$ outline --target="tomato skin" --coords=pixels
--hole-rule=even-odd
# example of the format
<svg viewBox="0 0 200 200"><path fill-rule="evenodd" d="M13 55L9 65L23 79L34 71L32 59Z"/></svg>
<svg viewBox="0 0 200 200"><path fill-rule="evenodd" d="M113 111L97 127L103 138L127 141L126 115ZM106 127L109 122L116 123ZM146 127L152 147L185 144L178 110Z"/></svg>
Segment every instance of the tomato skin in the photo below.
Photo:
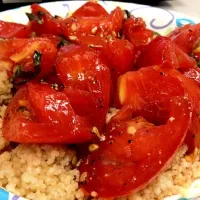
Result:
<svg viewBox="0 0 200 200"><path fill-rule="evenodd" d="M35 51L36 51L42 54L40 66L41 71L38 75L38 79L39 78L43 77L49 74L52 70L53 65L56 58L57 52L57 50L53 43L48 39L44 38L31 38L29 39L12 39L8 40L0 41L0 50L2 50L2 55L1 53L0 59L5 60L3 59L8 59L15 63L15 65L21 65L22 71L27 72L34 72L34 65L33 56Z"/></svg>
<svg viewBox="0 0 200 200"><path fill-rule="evenodd" d="M51 89L49 85L45 84L44 85L33 83L29 83L19 90L12 100L8 107L6 111L5 118L3 124L3 133L4 137L10 141L13 141L23 143L78 143L87 141L92 138L91 130L91 126L86 119L76 115L73 110L66 95L61 92L56 92L55 90ZM23 111L24 107L26 109Z"/></svg>
<svg viewBox="0 0 200 200"><path fill-rule="evenodd" d="M26 38L30 36L31 34L31 28L29 24L27 25L20 24L11 22L5 22L0 20L0 37L3 38L7 39L10 38Z"/></svg>
<svg viewBox="0 0 200 200"><path fill-rule="evenodd" d="M58 36L59 36L62 34L62 30L61 23L63 20L59 18L55 18L45 9L39 5L37 4L32 4L31 6L32 14L38 15L42 22L41 24L34 20L33 20L30 22L32 29L37 35L46 34L52 34ZM41 13L43 14L40 14Z"/></svg>
<svg viewBox="0 0 200 200"><path fill-rule="evenodd" d="M131 43L137 47L143 45L145 45L149 43L149 41L153 39L154 32L146 28L146 25L142 18L138 18L132 17L126 20L123 25L123 32L122 32L125 38L126 39L130 41Z"/></svg>
<svg viewBox="0 0 200 200"><path fill-rule="evenodd" d="M191 54L193 50L198 42L200 38L200 24L192 25L188 24L181 27L180 27L171 32L168 36L170 38L171 38L174 43L183 51L188 54Z"/></svg>
<svg viewBox="0 0 200 200"><path fill-rule="evenodd" d="M117 37L120 30L121 30L124 18L124 11L117 7L117 8L113 10L109 16L105 17L72 17L74 16L65 19L62 23L63 33L64 36L73 42L77 43L81 43L81 37L84 36L95 36L108 37L115 38Z"/></svg>
<svg viewBox="0 0 200 200"><path fill-rule="evenodd" d="M103 55L108 61L107 60L109 68L110 67L112 79L114 84L114 86L116 86L118 77L123 74L127 72L132 70L134 65L135 57L135 49L133 45L127 40L119 39L113 39L115 40L111 40L106 43L103 50L104 55Z"/></svg>
<svg viewBox="0 0 200 200"><path fill-rule="evenodd" d="M194 59L191 58L186 54L168 38L166 37L159 36L149 43L142 52L138 59L137 60L137 66L138 68L145 67L153 65L159 65L166 64L170 65L174 68L176 69L181 68L189 68L193 67L196 63Z"/></svg>
<svg viewBox="0 0 200 200"><path fill-rule="evenodd" d="M168 119L169 115L169 104L166 104L166 99L170 100L169 99L174 96L184 96L184 89L177 78L175 78L165 73L162 73L152 67L144 68L137 71L132 72L128 72L120 77L118 81L117 93L116 97L118 102L120 103L119 108L125 105L131 105L133 110L134 110L135 116L142 116L149 121L155 124L163 124Z"/></svg>
<svg viewBox="0 0 200 200"><path fill-rule="evenodd" d="M107 139L99 144L99 149L91 153L83 162L80 167L80 173L86 173L86 179L81 186L87 193L96 192L98 197L111 198L119 197L127 194L134 193L143 188L157 176L165 167L183 142L190 122L190 111L188 108L188 103L182 98L174 98L170 103L170 117L174 117L174 121L169 119L165 125L154 127L150 126L149 123L145 123L139 128L136 127L134 119L130 119L125 121L112 122L112 120L108 126L106 135ZM131 126L136 128L134 134L129 134L127 130ZM184 116L180 115L180 113L184 113Z"/></svg>
<svg viewBox="0 0 200 200"><path fill-rule="evenodd" d="M71 15L74 17L104 17L109 15L107 11L99 4L96 2L88 2L84 4Z"/></svg>
<svg viewBox="0 0 200 200"><path fill-rule="evenodd" d="M110 92L111 84L109 68L105 64L98 53L96 53L93 49L83 46L67 45L60 49L57 59L56 64L56 70L58 76L62 82L66 87L65 91L68 97L72 103L73 108L75 109L77 114L85 116L89 118L93 125L99 127L97 128L102 129L105 123L105 120L109 105L110 97ZM82 99L87 98L89 102L83 101Z"/></svg>

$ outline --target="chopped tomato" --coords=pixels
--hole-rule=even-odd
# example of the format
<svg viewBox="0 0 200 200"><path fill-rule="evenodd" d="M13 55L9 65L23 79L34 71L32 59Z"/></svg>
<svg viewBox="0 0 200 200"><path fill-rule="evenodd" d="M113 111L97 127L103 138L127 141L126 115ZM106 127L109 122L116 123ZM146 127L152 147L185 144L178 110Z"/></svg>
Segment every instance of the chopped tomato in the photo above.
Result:
<svg viewBox="0 0 200 200"><path fill-rule="evenodd" d="M168 38L166 37L159 36L150 42L144 49L137 60L137 64L138 68L151 66L152 65L158 65L167 64L171 65L171 67L176 69L181 68L188 68L192 67L196 64L195 60L191 58L186 54Z"/></svg>
<svg viewBox="0 0 200 200"><path fill-rule="evenodd" d="M110 90L111 84L109 68L105 65L99 54L92 49L84 46L67 45L61 48L57 58L56 69L58 76L62 82L66 87L65 91L74 109L76 110L77 114L83 115L88 117L94 126L96 126L101 129L102 129L105 123L106 115L108 110L110 98ZM83 99L86 97L87 101Z"/></svg>
<svg viewBox="0 0 200 200"><path fill-rule="evenodd" d="M132 18L129 18L124 22L122 32L125 38L126 39L127 39L133 44L137 47L138 46L145 45L149 43L153 38L154 34L154 32L146 28L146 25L144 21L140 18L130 17Z"/></svg>
<svg viewBox="0 0 200 200"><path fill-rule="evenodd" d="M132 119L131 115L129 119L122 121L111 121L108 125L106 133L107 139L103 142L99 143L99 148L90 154L81 164L80 169L81 174L85 173L85 180L81 183L81 187L88 193L95 191L98 197L109 198L114 198L136 192L143 188L159 174L164 169L166 165L173 157L180 146L182 144L187 132L190 121L190 114L191 114L187 100L180 98L172 98L169 105L170 113L169 118L164 126L153 126L144 120Z"/></svg>
<svg viewBox="0 0 200 200"><path fill-rule="evenodd" d="M170 100L173 96L177 96L179 95L183 96L187 95L191 102L191 108L193 112L192 117L192 121L190 125L189 130L195 137L193 137L193 145L190 139L189 152L192 152L194 146L200 146L199 134L200 132L200 118L197 114L200 110L200 102L199 104L200 92L198 86L194 81L186 77L176 70L168 69L158 67L150 68L151 67L134 72L130 72L120 77L118 85L118 89L119 101L122 105L131 105L134 111L134 116L140 115L153 122L156 124L163 124L169 116L169 105L165 102L166 99ZM187 145L189 140L186 140ZM171 83L167 83L168 80Z"/></svg>
<svg viewBox="0 0 200 200"><path fill-rule="evenodd" d="M80 43L81 41L79 37L84 36L95 36L108 37L112 37L114 38L118 36L120 30L121 30L124 18L124 11L122 11L118 6L116 9L112 11L110 15L106 17L72 17L74 16L65 19L62 24L63 31L63 35L66 37L70 40L76 43Z"/></svg>
<svg viewBox="0 0 200 200"><path fill-rule="evenodd" d="M198 43L200 39L200 24L192 25L188 24L182 27L177 28L168 35L169 39L170 37L174 43L183 51L188 54L191 54L193 50Z"/></svg>
<svg viewBox="0 0 200 200"><path fill-rule="evenodd" d="M38 35L45 34L51 34L59 36L62 34L62 30L61 23L63 20L59 17L54 17L45 9L39 5L37 4L32 4L31 7L32 13L28 14L27 14L30 21L31 26L33 31Z"/></svg>
<svg viewBox="0 0 200 200"><path fill-rule="evenodd" d="M133 45L127 40L121 39L113 39L115 40L110 40L104 43L104 45L102 49L101 47L102 55L107 61L107 65L109 66L112 80L113 86L113 91L114 95L116 91L117 81L119 76L129 71L132 71L134 65L135 59L135 49ZM115 94L114 96L113 94L113 100L114 98Z"/></svg>
<svg viewBox="0 0 200 200"><path fill-rule="evenodd" d="M12 38L26 38L30 36L31 34L31 29L30 25L26 25L10 22L5 22L0 20L0 37L3 38L7 38L5 39Z"/></svg>
<svg viewBox="0 0 200 200"><path fill-rule="evenodd" d="M29 75L27 76L33 75L32 72L34 73L35 72L38 77L43 77L49 74L52 70L53 65L56 58L57 52L57 50L51 41L45 38L32 38L28 39L19 39L1 40L0 43L0 49L2 53L1 52L0 58L1 60L8 59L15 63L14 72L14 78L28 78L23 76L23 75ZM38 71L36 73L36 67ZM26 72L26 74L23 74L23 72Z"/></svg>
<svg viewBox="0 0 200 200"><path fill-rule="evenodd" d="M104 17L109 15L107 11L99 4L96 2L89 2L91 1L88 2L84 4L71 15L74 17Z"/></svg>
<svg viewBox="0 0 200 200"><path fill-rule="evenodd" d="M3 125L3 136L10 141L18 142L23 143L77 143L84 142L92 138L91 130L92 128L86 119L76 115L71 106L69 100L66 95L62 92L57 92L51 88L46 84L38 84L28 83L25 87L21 88L14 97L8 107L6 111L4 120Z"/></svg>
<svg viewBox="0 0 200 200"><path fill-rule="evenodd" d="M144 117L148 120L156 124L163 124L168 119L169 115L169 104L166 104L166 99L170 100L169 99L174 96L184 96L184 89L181 85L178 79L171 76L165 73L160 72L151 67L141 69L138 71L133 72L129 72L125 74L120 77L118 83L118 87L117 98L121 106L128 105L130 104L135 112L134 113L135 117L136 116L140 115Z"/></svg>

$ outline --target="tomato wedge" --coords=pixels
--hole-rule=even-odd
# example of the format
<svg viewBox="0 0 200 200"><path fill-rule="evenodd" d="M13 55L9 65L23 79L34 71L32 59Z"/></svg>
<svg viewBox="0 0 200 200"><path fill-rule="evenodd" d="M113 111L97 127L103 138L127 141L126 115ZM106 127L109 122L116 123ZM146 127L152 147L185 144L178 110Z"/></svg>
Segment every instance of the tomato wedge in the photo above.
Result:
<svg viewBox="0 0 200 200"><path fill-rule="evenodd" d="M183 142L189 126L191 113L188 102L182 97L170 99L170 116L165 125L153 127L153 126L144 120L143 121L139 121L130 118L124 121L111 121L107 128L106 136L107 139L99 144L99 148L86 158L80 166L80 170L81 174L85 173L85 179L82 183L81 187L88 193L95 191L98 197L113 198L136 192L143 188L155 178L166 166Z"/></svg>
<svg viewBox="0 0 200 200"><path fill-rule="evenodd" d="M109 68L105 64L100 55L90 48L83 46L67 45L60 49L57 59L56 64L56 70L58 76L62 82L66 87L64 91L67 95L71 103L77 114L88 117L94 126L96 126L100 129L102 129L105 123L106 115L109 107L110 97L110 92L111 84Z"/></svg>
<svg viewBox="0 0 200 200"><path fill-rule="evenodd" d="M157 37L148 44L142 52L138 59L137 60L137 66L138 68L151 66L152 65L159 65L166 64L171 65L171 67L176 69L181 68L190 68L197 64L196 63L195 60L190 57L171 41L170 38L160 36L158 37Z"/></svg>
<svg viewBox="0 0 200 200"><path fill-rule="evenodd" d="M14 72L13 78L16 79L20 78L20 82L30 78L31 77L35 77L36 75L40 78L45 76L49 74L52 70L53 65L56 58L57 52L57 50L55 46L49 39L43 38L31 38L29 39L15 39L1 40L0 43L0 49L1 51L0 60L4 60L6 59L11 60L14 64ZM15 82L19 82L19 79L18 81Z"/></svg>
<svg viewBox="0 0 200 200"><path fill-rule="evenodd" d="M171 38L174 43L183 51L188 54L191 54L193 50L198 43L200 39L200 24L193 25L189 24L186 25L178 28L171 32L168 36L170 38Z"/></svg>
<svg viewBox="0 0 200 200"><path fill-rule="evenodd" d="M31 34L31 28L29 24L27 25L20 24L11 22L5 22L0 20L0 37L3 38L7 38L5 39L12 38L26 38L30 36Z"/></svg>
<svg viewBox="0 0 200 200"><path fill-rule="evenodd" d="M4 120L3 125L3 135L7 140L16 142L25 143L77 143L84 142L89 140L93 137L91 133L92 128L86 119L79 116L75 114L65 93L56 91L52 89L49 85L45 84L28 83L28 84L19 90L14 97L8 107L6 111Z"/></svg>
<svg viewBox="0 0 200 200"><path fill-rule="evenodd" d="M102 17L109 16L108 12L99 4L96 2L92 2L90 1L86 3L78 9L71 15L74 17Z"/></svg>
<svg viewBox="0 0 200 200"><path fill-rule="evenodd" d="M144 68L134 72L129 72L123 75L119 78L118 85L117 100L120 104L119 107L130 104L135 112L136 116L140 115L144 117L149 121L153 122L155 124L163 124L168 119L169 115L169 101L166 101L166 99L170 100L169 99L174 96L184 96L184 89L177 78L175 78L165 73L160 72L152 67Z"/></svg>
<svg viewBox="0 0 200 200"><path fill-rule="evenodd" d="M146 28L146 24L145 23L142 19L143 18L136 18L132 16L132 17L124 21L123 26L122 32L126 40L127 38L131 43L137 47L139 46L148 44L153 38L154 34L154 32Z"/></svg>
<svg viewBox="0 0 200 200"><path fill-rule="evenodd" d="M59 17L54 17L44 8L37 4L32 4L31 7L32 13L27 13L28 18L29 18L32 29L37 35L46 34L52 34L58 36L59 36L63 33L62 32L61 22L64 20Z"/></svg>
<svg viewBox="0 0 200 200"><path fill-rule="evenodd" d="M77 43L81 43L81 37L84 36L99 36L103 37L116 38L118 35L120 30L121 30L124 19L124 11L117 7L117 8L113 10L109 16L97 17L75 17L73 16L65 19L62 24L63 31L63 35L71 41Z"/></svg>

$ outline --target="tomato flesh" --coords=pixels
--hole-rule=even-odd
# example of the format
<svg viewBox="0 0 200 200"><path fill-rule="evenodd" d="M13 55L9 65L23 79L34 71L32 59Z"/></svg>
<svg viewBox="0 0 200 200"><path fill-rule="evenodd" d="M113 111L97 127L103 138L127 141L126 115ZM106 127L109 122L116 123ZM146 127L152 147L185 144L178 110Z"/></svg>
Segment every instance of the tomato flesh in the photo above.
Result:
<svg viewBox="0 0 200 200"><path fill-rule="evenodd" d="M96 2L88 2L86 3L74 12L72 16L77 17L101 17L105 16L104 17L109 15L107 11L99 4Z"/></svg>
<svg viewBox="0 0 200 200"><path fill-rule="evenodd" d="M0 37L3 38L7 38L5 39L12 38L26 38L30 36L31 34L31 29L30 25L26 25L10 22L5 22L0 20Z"/></svg>
<svg viewBox="0 0 200 200"><path fill-rule="evenodd" d="M194 59L191 58L186 54L168 38L159 36L160 37L157 37L148 44L142 52L138 59L137 60L137 66L138 68L151 66L152 65L159 65L166 64L171 65L171 67L176 69L181 68L189 68L193 67L196 63Z"/></svg>
<svg viewBox="0 0 200 200"><path fill-rule="evenodd" d="M75 114L65 93L61 92L57 92L51 88L46 84L43 85L34 83L29 83L19 90L12 100L7 109L5 114L5 118L3 124L3 136L10 141L25 143L77 143L84 142L92 138L91 130L92 128L90 124L86 119L79 116Z"/></svg>
<svg viewBox="0 0 200 200"><path fill-rule="evenodd" d="M102 129L105 123L106 115L109 107L111 83L110 76L109 68L105 64L97 52L87 47L83 46L69 45L65 45L60 51L58 55L56 65L56 69L58 76L62 82L66 87L65 92L69 98L72 103L73 108L76 110L77 114L88 116L93 125L99 127L97 128ZM83 99L86 97L87 101Z"/></svg>
<svg viewBox="0 0 200 200"><path fill-rule="evenodd" d="M86 179L81 185L84 190L89 193L95 191L99 197L112 198L121 196L136 192L144 187L157 176L160 171L162 171L181 145L186 135L190 121L190 112L188 102L182 98L171 99L170 106L170 117L173 117L173 121L169 119L165 125L154 127L150 126L149 123L144 124L139 128L135 127L134 120L130 120L114 122L111 121L107 129L107 140L99 144L99 149L95 151L84 160L80 167L80 172L86 174ZM127 131L132 130L133 135Z"/></svg>
<svg viewBox="0 0 200 200"><path fill-rule="evenodd" d="M188 24L186 25L178 28L171 32L168 36L170 38L171 38L174 43L183 51L188 54L191 54L193 50L198 43L200 38L200 24L198 24L192 25Z"/></svg>

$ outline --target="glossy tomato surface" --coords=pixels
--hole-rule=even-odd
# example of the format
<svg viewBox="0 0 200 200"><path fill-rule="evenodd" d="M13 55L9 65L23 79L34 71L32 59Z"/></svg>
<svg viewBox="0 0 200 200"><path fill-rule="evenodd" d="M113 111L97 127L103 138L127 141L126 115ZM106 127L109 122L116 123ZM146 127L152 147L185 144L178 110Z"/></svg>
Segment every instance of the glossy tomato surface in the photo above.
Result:
<svg viewBox="0 0 200 200"><path fill-rule="evenodd" d="M108 111L110 99L110 94L111 82L109 68L105 64L98 53L96 53L93 49L83 46L69 45L65 45L60 51L58 55L56 65L56 69L58 76L66 88L64 90L71 102L73 107L77 113L81 115L88 116L93 125L98 127L98 128L102 129L105 123L106 115Z"/></svg>
<svg viewBox="0 0 200 200"><path fill-rule="evenodd" d="M99 144L99 149L90 154L83 162L80 167L81 174L86 173L85 181L84 181L81 186L86 192L90 193L94 190L97 194L97 196L108 198L112 198L126 195L132 192L134 193L143 188L151 181L155 178L158 173L165 167L167 163L174 155L185 138L190 121L190 110L188 109L189 105L186 99L180 98L172 98L170 102L170 117L165 125L155 127L144 120L132 119L128 119L124 121L111 121L107 128L106 134L107 138L105 141Z"/></svg>
<svg viewBox="0 0 200 200"><path fill-rule="evenodd" d="M73 109L70 104L69 100L65 93L55 91L47 84L28 83L27 85L20 89L12 100L7 109L5 114L5 118L3 124L3 136L10 141L25 143L77 143L84 142L92 138L91 130L91 126L86 119L76 115Z"/></svg>
<svg viewBox="0 0 200 200"><path fill-rule="evenodd" d="M7 38L5 39L12 38L25 38L30 37L31 33L31 28L29 24L27 25L20 24L11 22L5 22L0 20L0 37L3 38Z"/></svg>

